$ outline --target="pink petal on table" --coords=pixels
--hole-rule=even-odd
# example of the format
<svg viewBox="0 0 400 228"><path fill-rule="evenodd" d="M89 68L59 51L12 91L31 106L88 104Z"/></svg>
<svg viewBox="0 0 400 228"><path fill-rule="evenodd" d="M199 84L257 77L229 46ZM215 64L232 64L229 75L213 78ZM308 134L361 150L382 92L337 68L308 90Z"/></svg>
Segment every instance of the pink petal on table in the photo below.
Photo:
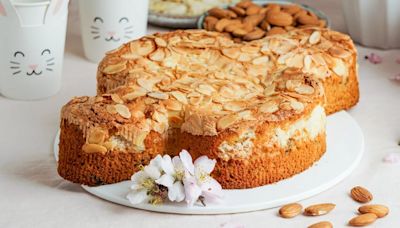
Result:
<svg viewBox="0 0 400 228"><path fill-rule="evenodd" d="M220 224L220 228L245 228L245 225L243 224L238 223L234 222L227 222Z"/></svg>
<svg viewBox="0 0 400 228"><path fill-rule="evenodd" d="M395 153L393 152L388 154L383 158L383 162L386 163L392 164L396 164L400 163L400 153Z"/></svg>
<svg viewBox="0 0 400 228"><path fill-rule="evenodd" d="M370 60L368 61L374 64L378 64L382 62L383 61L382 57L374 53L370 53L372 54L365 56L365 59Z"/></svg>
<svg viewBox="0 0 400 228"><path fill-rule="evenodd" d="M400 73L390 78L392 80L396 82L399 82L400 84Z"/></svg>
<svg viewBox="0 0 400 228"><path fill-rule="evenodd" d="M396 63L399 64L400 64L400 56L396 58Z"/></svg>

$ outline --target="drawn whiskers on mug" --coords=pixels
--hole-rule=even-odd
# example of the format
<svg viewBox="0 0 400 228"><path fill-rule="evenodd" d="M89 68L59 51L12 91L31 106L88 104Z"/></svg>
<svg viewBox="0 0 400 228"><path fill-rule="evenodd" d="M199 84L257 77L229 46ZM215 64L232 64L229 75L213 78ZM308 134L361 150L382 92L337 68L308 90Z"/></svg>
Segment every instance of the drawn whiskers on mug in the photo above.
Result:
<svg viewBox="0 0 400 228"><path fill-rule="evenodd" d="M16 75L21 73L22 71L20 69L20 64L19 62L11 61L9 62L13 65L9 68L13 70L14 70L13 75Z"/></svg>
<svg viewBox="0 0 400 228"><path fill-rule="evenodd" d="M53 58L47 59L46 62L46 70L49 71L53 71L53 68L52 68L55 64L54 60L55 60L54 56Z"/></svg>
<svg viewBox="0 0 400 228"><path fill-rule="evenodd" d="M93 38L94 40L99 38L101 37L100 35L99 28L95 26L91 26L91 34L95 35L94 36Z"/></svg>
<svg viewBox="0 0 400 228"><path fill-rule="evenodd" d="M130 34L134 33L133 28L133 26L131 25L129 26L124 28L124 37L127 39L131 39L131 38Z"/></svg>

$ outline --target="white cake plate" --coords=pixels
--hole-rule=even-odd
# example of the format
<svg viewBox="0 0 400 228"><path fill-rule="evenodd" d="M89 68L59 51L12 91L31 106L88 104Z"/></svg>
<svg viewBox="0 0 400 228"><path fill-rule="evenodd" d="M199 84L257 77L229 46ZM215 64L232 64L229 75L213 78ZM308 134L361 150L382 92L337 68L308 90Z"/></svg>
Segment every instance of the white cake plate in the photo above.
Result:
<svg viewBox="0 0 400 228"><path fill-rule="evenodd" d="M332 187L341 181L353 171L361 159L364 148L364 143L363 134L359 126L353 118L346 112L342 111L328 117L327 132L327 151L319 161L307 170L291 178L278 182L278 183L250 189L240 190L224 190L225 196L222 203L213 205L210 204L205 207L198 205L192 207L188 207L183 203L167 203L155 206L147 203L133 205L127 200L126 196L130 188L130 182L126 181L115 184L106 185L97 187L81 186L87 191L101 198L112 202L130 207L157 212L184 214L220 214L246 212L271 208L294 202L308 198L324 191ZM54 150L57 158L58 150L59 134L58 132L54 145Z"/></svg>

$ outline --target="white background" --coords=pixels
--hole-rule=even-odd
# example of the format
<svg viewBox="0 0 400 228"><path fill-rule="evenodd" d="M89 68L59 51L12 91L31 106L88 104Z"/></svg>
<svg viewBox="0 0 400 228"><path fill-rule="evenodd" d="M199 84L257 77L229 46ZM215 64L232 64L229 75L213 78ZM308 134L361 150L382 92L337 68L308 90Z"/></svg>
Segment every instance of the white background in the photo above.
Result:
<svg viewBox="0 0 400 228"><path fill-rule="evenodd" d="M52 152L52 145L59 122L59 113L61 106L74 96L95 95L95 85L96 65L85 60L79 33L79 23L74 0L71 5L71 12L67 39L62 88L58 95L46 100L31 102L11 101L0 96L0 227L170 227L216 227L304 227L317 221L328 220L334 223L335 227L345 227L349 219L354 216L359 205L350 199L348 195L350 189L356 185L362 185L368 188L375 196L373 203L380 203L390 206L391 212L387 217L378 221L369 227L400 227L400 164L387 164L382 162L382 157L391 152L400 153L400 146L396 145L400 138L400 85L388 80L394 75L400 73L400 64L395 64L395 58L400 56L400 50L380 51L359 47L360 80L361 98L360 103L349 112L359 123L364 133L366 142L366 151L361 163L352 175L333 188L312 198L299 202L305 206L315 203L329 202L337 204L336 209L326 216L313 218L301 216L289 220L278 217L276 209L240 214L209 216L188 216L164 214L142 211L113 204L99 199L87 193L78 185L67 182L58 176ZM334 30L345 31L344 23L339 0L310 1L306 3L326 12L332 21ZM363 57L373 51L383 56L384 62L378 65L373 65L365 61ZM150 27L148 33L162 30L158 28Z"/></svg>

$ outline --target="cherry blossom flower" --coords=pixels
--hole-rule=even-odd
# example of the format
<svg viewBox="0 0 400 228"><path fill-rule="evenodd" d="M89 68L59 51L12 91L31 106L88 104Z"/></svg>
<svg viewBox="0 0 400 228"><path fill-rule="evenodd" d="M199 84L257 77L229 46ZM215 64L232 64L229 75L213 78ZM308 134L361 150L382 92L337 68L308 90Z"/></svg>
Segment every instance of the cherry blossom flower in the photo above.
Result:
<svg viewBox="0 0 400 228"><path fill-rule="evenodd" d="M150 165L146 166L143 170L136 173L131 177L131 179L133 183L131 186L131 190L127 196L128 200L133 204L138 204L147 201L152 201L153 199L151 193L154 192L157 186L155 180L159 178L161 174L158 167Z"/></svg>
<svg viewBox="0 0 400 228"><path fill-rule="evenodd" d="M377 64L381 63L383 61L382 57L374 53L370 53L372 54L365 56L365 59L369 60L370 63Z"/></svg>
<svg viewBox="0 0 400 228"><path fill-rule="evenodd" d="M172 160L169 155L165 155L162 159L161 163L161 167L164 174L158 179L155 182L168 188L168 197L170 201L174 201L179 202L183 201L185 197L184 189L182 181L185 174L185 169L180 158L175 156Z"/></svg>
<svg viewBox="0 0 400 228"><path fill-rule="evenodd" d="M188 151L182 150L179 155L172 158L168 155L163 156L159 155L150 161L149 165L144 167L142 170L134 174L131 179L133 183L130 191L127 197L132 204L138 204L146 201L155 204L161 203L168 198L172 202L180 202L185 200L188 206L192 206L199 201L204 205L209 202L213 203L219 201L222 197L222 186L214 179L210 175L215 166L216 161L204 156L199 157L194 163L191 156Z"/></svg>

